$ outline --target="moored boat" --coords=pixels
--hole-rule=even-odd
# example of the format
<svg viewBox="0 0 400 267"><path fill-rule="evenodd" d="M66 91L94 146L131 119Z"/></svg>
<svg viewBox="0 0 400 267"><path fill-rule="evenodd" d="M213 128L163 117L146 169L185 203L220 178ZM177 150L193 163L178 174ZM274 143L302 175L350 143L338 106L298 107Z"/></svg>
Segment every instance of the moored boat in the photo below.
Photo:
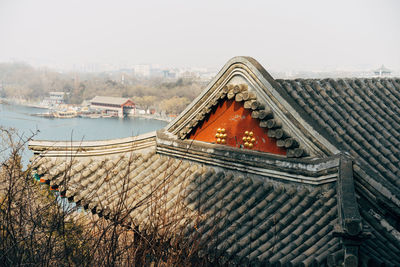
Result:
<svg viewBox="0 0 400 267"><path fill-rule="evenodd" d="M55 118L73 118L77 117L77 112L74 110L69 110L65 111L54 111L53 114Z"/></svg>

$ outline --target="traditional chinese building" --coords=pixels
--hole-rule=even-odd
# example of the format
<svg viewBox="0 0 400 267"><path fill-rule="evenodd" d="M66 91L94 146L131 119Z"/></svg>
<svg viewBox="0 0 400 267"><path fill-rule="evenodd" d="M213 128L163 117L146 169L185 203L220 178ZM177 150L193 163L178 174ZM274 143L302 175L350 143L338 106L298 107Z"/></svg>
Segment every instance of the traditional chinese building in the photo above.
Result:
<svg viewBox="0 0 400 267"><path fill-rule="evenodd" d="M114 97L96 96L91 100L90 101L90 107L93 109L99 109L105 112L105 113L114 114L118 115L118 117L123 117L126 115L135 113L135 105L133 101L128 98Z"/></svg>
<svg viewBox="0 0 400 267"><path fill-rule="evenodd" d="M392 72L387 68L383 65L381 67L375 70L374 69L374 74L379 77L385 77L390 76Z"/></svg>
<svg viewBox="0 0 400 267"><path fill-rule="evenodd" d="M170 124L156 133L109 141L81 142L65 142L31 141L29 147L34 151L33 168L36 177L72 201L100 216L112 219L114 213L122 207L125 215L123 223L145 231L154 224L155 217L150 221L150 214L160 214L160 232L168 225L184 229L188 236L196 234L203 246L199 254L210 259L219 259L215 264L242 265L259 264L279 266L283 265L326 266L400 266L400 79L316 79L276 80L253 58L237 57L230 60L197 98ZM153 199L163 199L161 204Z"/></svg>

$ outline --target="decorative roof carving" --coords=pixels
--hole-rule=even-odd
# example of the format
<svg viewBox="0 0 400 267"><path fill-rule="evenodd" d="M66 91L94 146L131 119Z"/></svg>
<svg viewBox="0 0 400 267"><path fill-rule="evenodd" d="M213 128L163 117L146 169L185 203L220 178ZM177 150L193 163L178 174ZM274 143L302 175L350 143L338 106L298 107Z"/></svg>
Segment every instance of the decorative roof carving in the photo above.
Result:
<svg viewBox="0 0 400 267"><path fill-rule="evenodd" d="M112 219L113 210L121 197L125 195L127 218L123 223L137 226L145 232L148 225L148 209L156 208L146 197L162 189L165 193L165 213L174 211L180 220L167 222L178 227L195 216L202 217L201 224L186 224L188 236L196 230L205 246L202 256L217 252L222 264L326 265L337 266L400 265L400 164L400 107L400 79L275 80L252 58L235 58L228 62L218 75L194 102L173 122L154 136L133 138L129 140L87 143L80 147L76 144L36 141L29 143L35 154L33 161L34 177L69 199L93 212ZM282 145L304 149L310 157L289 158L262 152L187 139L222 101L241 103L262 126L268 129L267 135L276 139Z"/></svg>
<svg viewBox="0 0 400 267"><path fill-rule="evenodd" d="M306 151L303 148L299 147L299 142L296 138L291 136L287 131L282 128L282 121L278 118L274 117L274 112L270 107L258 100L256 94L248 89L248 84L228 84L223 87L221 93L216 94L216 97L203 109L201 113L194 118L189 124L189 125L182 129L178 134L181 139L189 138L193 138L195 132L204 122L210 115L214 111L221 106L221 103L231 100L242 104L245 109L249 110L252 118L258 120L258 126L267 130L265 133L265 138L269 137L277 140L276 145L280 148L285 149L288 157L301 157L307 155ZM234 128L235 123L233 120L231 123ZM244 148L250 148L245 146Z"/></svg>

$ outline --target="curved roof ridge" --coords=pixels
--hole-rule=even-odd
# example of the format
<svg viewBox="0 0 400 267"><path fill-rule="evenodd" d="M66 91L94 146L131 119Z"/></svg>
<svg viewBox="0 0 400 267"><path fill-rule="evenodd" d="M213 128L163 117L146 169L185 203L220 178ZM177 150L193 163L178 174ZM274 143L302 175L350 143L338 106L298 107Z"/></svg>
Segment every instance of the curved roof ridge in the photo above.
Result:
<svg viewBox="0 0 400 267"><path fill-rule="evenodd" d="M36 154L40 154L44 156L99 156L109 154L121 153L129 151L139 150L155 146L156 132L155 131L135 136L117 139L94 141L57 141L33 140L29 142L28 147L31 150Z"/></svg>
<svg viewBox="0 0 400 267"><path fill-rule="evenodd" d="M59 147L72 147L70 146L77 147L75 146L84 147L91 147L108 145L112 145L129 142L141 140L143 139L155 137L157 131L150 132L134 136L121 138L101 140L76 141L62 140L63 141L51 140L30 140L29 145L33 149L38 146Z"/></svg>
<svg viewBox="0 0 400 267"><path fill-rule="evenodd" d="M315 156L319 157L327 155L327 151L340 152L316 132L310 135L309 131L315 131L307 123L298 116L296 109L291 107L296 104L271 76L256 60L250 57L234 57L229 61L196 99L173 121L164 129L180 138L185 138L199 122L203 122L206 117L221 99L231 99L243 101L241 88L247 86L249 92L253 92L255 97L248 102L247 106L255 99L254 103L261 104L256 107L251 107L254 111L251 117L261 119L260 127L271 129L280 129L276 136L275 131L270 131L269 138L276 138L279 142L280 147L286 147L286 139L291 139L287 143L287 147L290 148L288 152L298 152L296 153L287 153L288 157ZM272 112L265 112L273 114L273 118L267 120L258 116L258 112L263 111L265 107L270 108ZM237 93L233 90L237 87ZM303 131L299 128L307 128ZM233 88L228 87L233 84Z"/></svg>

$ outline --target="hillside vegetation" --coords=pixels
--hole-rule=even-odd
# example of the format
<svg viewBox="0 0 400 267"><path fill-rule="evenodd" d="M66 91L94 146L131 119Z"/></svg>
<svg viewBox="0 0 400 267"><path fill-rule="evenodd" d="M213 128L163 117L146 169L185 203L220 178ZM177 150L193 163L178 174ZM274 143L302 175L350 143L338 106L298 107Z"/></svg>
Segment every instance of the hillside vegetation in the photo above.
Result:
<svg viewBox="0 0 400 267"><path fill-rule="evenodd" d="M105 96L128 97L132 99L140 107L145 109L152 108L172 114L176 114L182 111L200 92L207 82L201 81L195 78L163 79L165 78L141 78L135 77L130 71L122 72L84 73L73 72L63 73L57 72L47 69L37 69L22 63L0 63L0 97L7 98L22 98L32 102L37 102L43 99L51 91L62 91L70 93L68 102L72 104L80 104L82 101L91 99L97 95ZM122 74L124 78L122 82Z"/></svg>

